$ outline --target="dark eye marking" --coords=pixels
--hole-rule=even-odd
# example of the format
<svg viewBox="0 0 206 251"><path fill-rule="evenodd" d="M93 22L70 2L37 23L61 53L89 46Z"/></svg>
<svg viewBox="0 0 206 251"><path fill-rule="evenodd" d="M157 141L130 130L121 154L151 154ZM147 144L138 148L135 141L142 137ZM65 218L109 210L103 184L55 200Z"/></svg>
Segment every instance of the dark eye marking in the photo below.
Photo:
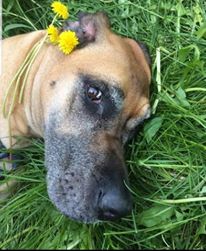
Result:
<svg viewBox="0 0 206 251"><path fill-rule="evenodd" d="M99 116L103 119L108 119L113 117L117 115L120 111L123 103L124 95L122 90L118 87L117 88L117 83L115 83L115 81L103 79L95 76L93 75L84 74L80 74L79 77L80 82L82 87L82 97L85 109L89 112L94 116L98 115Z"/></svg>

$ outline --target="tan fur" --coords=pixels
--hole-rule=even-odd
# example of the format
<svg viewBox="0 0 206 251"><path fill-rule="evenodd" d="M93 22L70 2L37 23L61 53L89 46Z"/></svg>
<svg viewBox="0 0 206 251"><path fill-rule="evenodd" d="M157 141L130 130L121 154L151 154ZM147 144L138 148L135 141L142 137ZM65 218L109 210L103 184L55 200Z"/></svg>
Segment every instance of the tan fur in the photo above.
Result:
<svg viewBox="0 0 206 251"><path fill-rule="evenodd" d="M10 121L10 130L8 120L3 117L2 108L8 86L33 45L46 35L46 31L38 31L5 39L3 43L3 73L0 78L0 139L6 148L22 147L27 144L26 137L31 136L44 137L45 143L45 165L47 169L47 189L50 199L62 213L74 219L87 223L94 222L99 219L112 219L121 217L131 211L131 200L129 192L125 185L127 181L127 173L123 153L123 145L129 137L136 125L149 116L149 85L151 78L147 60L140 46L133 40L116 35L110 30L108 17L102 13L87 14L79 18L78 22L66 23L68 28L76 26L76 33L83 47L75 50L69 55L64 55L58 47L45 42L35 60L29 72L22 104L16 104L15 108ZM92 88L91 80L100 85L104 83L105 92L99 88L103 93L99 105L92 103L87 92L90 84ZM12 187L16 186L16 181L10 181L8 193L4 193L7 187L6 185L0 186L0 200L8 196ZM7 162L3 165L7 171L11 170L11 163ZM14 89L9 97L7 109L8 111ZM10 143L9 131L13 137ZM106 83L111 84L109 88Z"/></svg>
<svg viewBox="0 0 206 251"><path fill-rule="evenodd" d="M66 105L63 100L65 95L69 95L70 88L74 83L75 76L79 72L83 72L93 74L103 78L111 79L115 83L119 83L125 95L124 108L123 110L124 118L140 117L148 105L148 93L150 78L150 71L143 53L139 46L132 40L119 37L107 29L107 35L103 37L94 43L90 44L83 49L76 50L68 56L63 55L57 47L46 43L41 50L31 69L25 91L23 104L17 105L11 119L12 136L28 136L32 135L43 136L43 122L47 119L47 115L52 106L51 102L54 95L59 95L59 103L54 105L62 106ZM44 30L34 32L9 38L3 41L3 73L0 80L1 84L0 95L0 111L2 111L2 104L8 84L25 58L28 52L35 43L46 34ZM9 148L8 131L8 122L0 112L0 138L5 146ZM52 88L50 83L54 80L58 82L58 88ZM13 145L16 139L13 139Z"/></svg>

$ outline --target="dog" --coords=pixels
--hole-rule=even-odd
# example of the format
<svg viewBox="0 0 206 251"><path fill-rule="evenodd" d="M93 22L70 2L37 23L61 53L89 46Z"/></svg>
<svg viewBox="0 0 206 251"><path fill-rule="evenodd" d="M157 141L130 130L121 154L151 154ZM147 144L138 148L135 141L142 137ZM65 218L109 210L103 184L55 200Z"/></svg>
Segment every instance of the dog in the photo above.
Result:
<svg viewBox="0 0 206 251"><path fill-rule="evenodd" d="M65 55L54 45L45 42L29 72L28 79L25 89L23 103L16 105L10 120L10 126L12 138L12 148L22 148L25 144L23 137L35 136L44 138L45 146L45 164L47 172L47 188L49 197L55 206L65 215L77 221L88 223L118 219L129 214L132 208L132 199L128 187L128 175L123 156L124 152L123 147L139 124L150 116L149 89L151 78L151 61L145 45L130 38L123 37L112 32L107 15L101 11L93 14L81 13L77 22L66 22L62 29L75 31L81 44L69 55ZM5 148L10 148L8 120L3 117L2 110L3 100L10 81L34 44L47 34L45 29L8 38L3 40L3 72L1 76L0 109L0 139ZM20 135L21 140L16 140Z"/></svg>

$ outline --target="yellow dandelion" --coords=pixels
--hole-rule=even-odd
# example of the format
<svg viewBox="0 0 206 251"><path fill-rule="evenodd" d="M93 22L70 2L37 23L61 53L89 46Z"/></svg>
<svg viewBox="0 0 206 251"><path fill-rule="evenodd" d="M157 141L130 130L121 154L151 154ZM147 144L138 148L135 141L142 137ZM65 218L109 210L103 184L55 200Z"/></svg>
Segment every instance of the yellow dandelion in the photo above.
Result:
<svg viewBox="0 0 206 251"><path fill-rule="evenodd" d="M57 28L53 25L51 25L47 28L47 32L49 37L50 42L54 44L57 44L59 39L59 32Z"/></svg>
<svg viewBox="0 0 206 251"><path fill-rule="evenodd" d="M59 47L61 51L65 54L70 54L72 51L79 43L78 39L75 32L71 31L65 31L61 33L59 37Z"/></svg>
<svg viewBox="0 0 206 251"><path fill-rule="evenodd" d="M63 4L59 1L54 1L51 5L53 12L55 13L60 17L64 19L67 19L69 17L68 8Z"/></svg>

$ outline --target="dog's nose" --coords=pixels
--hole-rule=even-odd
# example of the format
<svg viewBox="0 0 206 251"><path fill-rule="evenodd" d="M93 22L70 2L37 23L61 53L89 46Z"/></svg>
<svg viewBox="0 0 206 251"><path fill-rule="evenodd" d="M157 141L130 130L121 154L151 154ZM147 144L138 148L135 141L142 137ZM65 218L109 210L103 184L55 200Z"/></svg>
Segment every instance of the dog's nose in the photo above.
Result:
<svg viewBox="0 0 206 251"><path fill-rule="evenodd" d="M117 189L113 188L114 189L109 189L105 192L101 190L100 195L99 193L98 208L98 219L101 220L114 220L120 218L129 214L132 208L131 196L130 195L126 190L122 192Z"/></svg>

